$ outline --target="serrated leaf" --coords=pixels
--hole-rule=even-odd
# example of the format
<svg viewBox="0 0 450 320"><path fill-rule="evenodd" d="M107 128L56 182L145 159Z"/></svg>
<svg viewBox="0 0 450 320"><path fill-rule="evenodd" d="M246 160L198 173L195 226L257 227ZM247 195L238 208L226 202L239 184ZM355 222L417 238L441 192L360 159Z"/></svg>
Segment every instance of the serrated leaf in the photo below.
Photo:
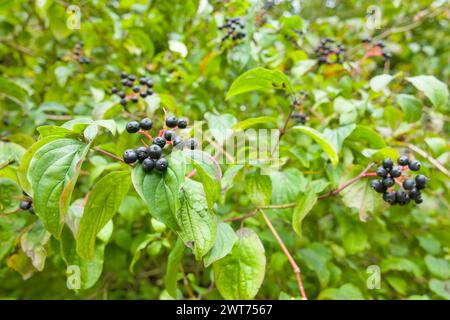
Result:
<svg viewBox="0 0 450 320"><path fill-rule="evenodd" d="M236 232L238 239L230 254L219 260L213 264L214 277L216 285L221 295L227 300L236 299L253 299L256 295L264 279L266 264L266 259L263 245L256 233L249 229L243 228Z"/></svg>
<svg viewBox="0 0 450 320"><path fill-rule="evenodd" d="M425 75L413 77L408 77L405 79L413 84L416 88L424 93L430 100L435 107L439 108L447 106L448 103L449 93L447 85L439 80L433 76Z"/></svg>
<svg viewBox="0 0 450 320"><path fill-rule="evenodd" d="M226 96L226 100L233 96L240 94L257 90L279 89L288 91L288 93L292 93L293 89L290 81L284 73L278 70L270 70L263 68L259 67L248 71L239 76L236 80L234 80L229 89Z"/></svg>
<svg viewBox="0 0 450 320"><path fill-rule="evenodd" d="M179 267L185 250L185 246L182 240L178 238L172 250L169 255L167 265L166 273L164 277L164 281L165 287L168 293L174 298L176 298L176 293Z"/></svg>
<svg viewBox="0 0 450 320"><path fill-rule="evenodd" d="M211 249L214 244L216 236L216 220L211 211L209 211L203 188L201 184L192 180L186 180L186 181L182 188L181 197L181 205L177 213L177 220L180 226L178 233L187 246L192 248L196 259L199 260Z"/></svg>
<svg viewBox="0 0 450 320"><path fill-rule="evenodd" d="M40 147L35 153L31 159L27 174L34 196L33 207L36 213L43 221L45 227L54 237L59 238L64 224L64 218L67 212L72 192L76 182L82 164L89 149L89 146L75 139L70 139L65 138L52 141Z"/></svg>
<svg viewBox="0 0 450 320"><path fill-rule="evenodd" d="M228 224L223 222L217 223L216 238L214 245L204 258L204 264L206 268L216 261L221 259L230 253L235 243L238 239L233 229Z"/></svg>
<svg viewBox="0 0 450 320"><path fill-rule="evenodd" d="M331 143L319 132L314 129L308 127L302 126L296 126L291 129L299 131L306 134L312 138L320 145L323 150L328 156L330 160L334 166L339 162L339 158L337 152Z"/></svg>
<svg viewBox="0 0 450 320"><path fill-rule="evenodd" d="M129 171L115 171L106 175L95 184L90 194L80 221L77 236L77 252L83 259L92 259L95 247L95 242L97 235L114 215L118 210L123 199L128 192L131 183Z"/></svg>
<svg viewBox="0 0 450 320"><path fill-rule="evenodd" d="M174 230L179 230L179 225L176 218L176 214L181 205L180 200L180 190L185 178L185 173L186 167L184 155L181 151L173 151L168 158L169 164L168 168L164 173L160 173L155 170L150 173L145 173L139 163L132 171L132 179L134 187L143 200L147 203L151 215Z"/></svg>

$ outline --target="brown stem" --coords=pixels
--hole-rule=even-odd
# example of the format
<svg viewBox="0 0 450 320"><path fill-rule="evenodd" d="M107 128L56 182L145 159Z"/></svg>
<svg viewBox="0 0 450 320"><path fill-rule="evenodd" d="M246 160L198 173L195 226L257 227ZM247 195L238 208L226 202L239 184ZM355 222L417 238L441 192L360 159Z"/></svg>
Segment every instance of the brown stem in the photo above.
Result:
<svg viewBox="0 0 450 320"><path fill-rule="evenodd" d="M195 297L195 296L191 287L188 279L185 273L183 266L180 263L180 269L182 273L184 285L185 285L187 292L190 298L194 299Z"/></svg>
<svg viewBox="0 0 450 320"><path fill-rule="evenodd" d="M234 217L227 219L224 220L224 222L231 222L235 221L244 220L248 218L252 217L256 215L256 211L254 211L250 213L243 216Z"/></svg>
<svg viewBox="0 0 450 320"><path fill-rule="evenodd" d="M408 144L407 147L411 150L419 154L426 159L431 163L439 170L443 173L448 177L450 177L450 173L449 172L439 161L435 159L425 151L416 146L412 145L413 144Z"/></svg>
<svg viewBox="0 0 450 320"><path fill-rule="evenodd" d="M101 153L114 159L122 162L125 163L123 159L111 153L97 147L92 148L96 151L100 152ZM133 165L129 164L127 164L131 166Z"/></svg>
<svg viewBox="0 0 450 320"><path fill-rule="evenodd" d="M352 184L356 182L362 178L366 176L367 172L374 166L374 163L369 163L369 165L357 176L347 182L337 189L329 192L329 193L319 196L318 199L322 199L326 198L330 196L333 196L337 194Z"/></svg>
<svg viewBox="0 0 450 320"><path fill-rule="evenodd" d="M278 242L282 250L286 256L294 271L297 281L299 289L301 295L304 300L307 300L307 298L303 285L301 278L300 272L300 268L299 267L292 256L289 252L281 238L264 212L260 207L259 211L262 215L267 225L274 236Z"/></svg>

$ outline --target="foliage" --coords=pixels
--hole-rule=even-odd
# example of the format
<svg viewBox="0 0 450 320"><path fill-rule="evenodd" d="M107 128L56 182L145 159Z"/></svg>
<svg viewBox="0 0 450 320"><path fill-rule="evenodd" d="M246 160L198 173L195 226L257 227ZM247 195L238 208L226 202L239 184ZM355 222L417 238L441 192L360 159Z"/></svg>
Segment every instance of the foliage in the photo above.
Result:
<svg viewBox="0 0 450 320"><path fill-rule="evenodd" d="M367 28L367 1L285 1L83 1L80 29L70 29L66 22L74 17L63 2L48 0L30 4L19 1L5 1L0 7L0 191L0 298L37 299L104 299L279 299L302 299L301 283L309 299L450 299L449 107L448 18L450 11L447 1L380 1L381 29ZM124 151L142 144L139 136L125 132L126 122L150 116L161 129L166 113L189 118L189 128L179 131L183 138L202 136L198 150L172 151L168 170L161 174L146 175L140 164L131 166L120 160ZM422 204L390 207L370 187L370 181L360 172L385 158L396 159L401 153L422 161L422 172L430 178ZM154 94L124 108L118 97L109 93L123 72L152 78ZM346 47L343 63L319 64L313 49L327 36ZM263 145L259 128L273 131L280 139L268 149L277 152L275 161L260 161L256 156ZM230 17L239 17L244 23L245 37L221 42L223 31L218 29ZM383 41L392 58L382 60L382 54L363 46L361 39L368 37ZM369 286L372 266L380 267L380 288ZM18 203L31 197L34 212L21 210ZM245 132L244 146L228 149L228 145ZM73 51L82 42L83 61Z"/></svg>

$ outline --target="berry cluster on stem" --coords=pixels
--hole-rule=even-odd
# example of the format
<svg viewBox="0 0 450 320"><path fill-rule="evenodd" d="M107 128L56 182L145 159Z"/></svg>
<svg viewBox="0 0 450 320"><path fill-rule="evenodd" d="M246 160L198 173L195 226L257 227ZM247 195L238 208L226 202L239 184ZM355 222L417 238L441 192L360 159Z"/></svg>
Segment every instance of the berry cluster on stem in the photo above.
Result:
<svg viewBox="0 0 450 320"><path fill-rule="evenodd" d="M135 103L139 102L139 98L144 98L153 95L153 83L152 79L146 77L142 77L137 79L135 75L131 74L129 75L125 72L121 72L121 78L120 82L121 86L120 90L117 86L111 87L111 94L120 96L120 104L125 107L128 101ZM137 80L138 84L134 84Z"/></svg>
<svg viewBox="0 0 450 320"><path fill-rule="evenodd" d="M86 57L84 53L84 43L80 41L81 42L76 43L76 44L73 50L73 53L77 62L81 64L90 64L90 60L87 58Z"/></svg>
<svg viewBox="0 0 450 320"><path fill-rule="evenodd" d="M364 45L366 51L365 55L365 59L366 58L374 56L381 56L383 60L384 64L385 63L391 59L391 55L388 51L383 41L376 41L375 44L371 38L364 38L361 40Z"/></svg>
<svg viewBox="0 0 450 320"><path fill-rule="evenodd" d="M371 180L371 187L377 192L383 194L383 200L391 205L399 204L400 205L406 205L413 199L417 205L423 202L421 190L427 187L428 178L424 174L419 174L414 177L410 176L405 172L409 170L414 172L420 170L421 164L418 160L411 160L406 156L400 156L397 161L397 165L395 165L391 158L384 159L381 166L376 169L376 174L380 179ZM394 186L398 186L397 190Z"/></svg>
<svg viewBox="0 0 450 320"><path fill-rule="evenodd" d="M224 42L228 39L230 38L234 41L244 38L247 34L243 31L244 29L244 25L240 17L235 17L237 18L226 18L225 24L222 25L218 27L219 30L223 30L225 29L227 33L223 36L221 41Z"/></svg>
<svg viewBox="0 0 450 320"><path fill-rule="evenodd" d="M153 123L151 119L147 118L142 119L140 122L134 121L127 122L126 131L132 134L139 133L145 136L151 141L151 145L140 146L135 149L128 149L124 152L123 157L124 162L130 164L134 163L137 161L141 162L142 168L145 172L151 172L154 168L159 172L163 172L167 170L169 163L167 159L163 155L163 150L167 145L171 145L175 148L180 149L186 147L192 150L197 147L197 142L192 138L185 141L175 133L176 128L183 129L187 127L187 119L178 119L173 116L165 117L165 126L160 130L156 136L152 136L148 131L153 129Z"/></svg>
<svg viewBox="0 0 450 320"><path fill-rule="evenodd" d="M323 38L318 46L313 49L315 53L317 58L318 65L327 64L341 64L343 61L343 56L346 50L343 44L336 44L334 40L330 38Z"/></svg>

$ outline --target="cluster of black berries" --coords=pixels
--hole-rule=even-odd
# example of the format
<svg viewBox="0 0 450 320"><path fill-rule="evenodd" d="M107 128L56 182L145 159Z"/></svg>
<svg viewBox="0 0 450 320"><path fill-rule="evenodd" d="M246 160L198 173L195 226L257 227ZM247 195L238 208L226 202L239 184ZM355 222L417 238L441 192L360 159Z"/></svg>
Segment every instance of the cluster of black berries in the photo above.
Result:
<svg viewBox="0 0 450 320"><path fill-rule="evenodd" d="M377 192L383 194L384 201L392 205L397 204L406 205L413 199L417 205L423 202L421 191L427 186L428 179L425 175L419 174L413 178L406 175L403 175L405 170L418 171L422 165L419 161L415 160L410 161L407 156L402 156L397 159L398 166L394 166L394 162L390 159L384 159L381 166L377 168L376 173L381 179L372 180L371 183L372 188ZM397 182L401 186L399 190L395 191L393 187Z"/></svg>
<svg viewBox="0 0 450 320"><path fill-rule="evenodd" d="M77 62L81 64L90 64L90 60L84 56L84 49L83 51L84 43L82 42L78 42L75 46L73 52L76 57Z"/></svg>
<svg viewBox="0 0 450 320"><path fill-rule="evenodd" d="M374 52L370 55L378 56L382 55L383 62L386 62L391 59L391 55L387 50L384 42L382 41L376 41L374 44L371 38L364 38L363 37L362 42L365 46L367 51L372 51Z"/></svg>
<svg viewBox="0 0 450 320"><path fill-rule="evenodd" d="M197 146L197 142L192 138L184 142L183 139L175 134L175 129L178 128L183 129L187 127L187 120L181 119L171 116L166 119L165 123L167 127L174 130L166 129L161 130L159 135L153 138L149 135L146 136L151 137L153 144L147 147L143 146L137 147L135 150L129 149L124 152L123 158L125 163L133 163L139 160L142 164L142 167L145 172L150 172L154 169L160 172L166 171L168 167L168 160L164 157L162 157L163 148L167 145L171 144L174 147L180 149L185 146L193 151ZM141 130L145 131L153 128L153 122L148 118L144 118L140 122L134 121L127 123L126 128L127 132L131 133L135 133Z"/></svg>
<svg viewBox="0 0 450 320"><path fill-rule="evenodd" d="M293 107L297 109L301 112L293 112L291 117L296 123L305 124L308 119L308 117L304 110L303 102L309 95L305 91L301 90L300 93L300 98L295 100L293 103Z"/></svg>
<svg viewBox="0 0 450 320"><path fill-rule="evenodd" d="M226 23L221 26L218 27L219 31L220 30L226 29L227 32L225 36L222 37L222 42L226 41L229 37L230 38L234 41L244 38L247 34L242 30L244 29L244 25L242 21L241 22L241 18L237 17L238 18L226 18Z"/></svg>
<svg viewBox="0 0 450 320"><path fill-rule="evenodd" d="M34 210L32 204L32 198L28 196L28 195L24 193L24 195L27 197L19 203L20 210L21 209L25 211L28 211L33 214L34 214Z"/></svg>
<svg viewBox="0 0 450 320"><path fill-rule="evenodd" d="M136 104L139 100L139 97L144 98L153 94L153 82L151 78L142 77L137 81L140 83L135 85L136 77L135 75L129 75L125 72L121 72L121 79L120 83L122 87L122 90L120 90L116 87L111 87L111 94L117 94L121 98L120 103L122 106L126 106L126 105L129 100ZM127 88L131 88L132 90L128 95L126 94Z"/></svg>
<svg viewBox="0 0 450 320"><path fill-rule="evenodd" d="M326 64L338 64L342 63L344 54L346 50L342 44L335 44L335 40L328 38L323 38L318 46L313 49L316 55L317 59L319 65Z"/></svg>

